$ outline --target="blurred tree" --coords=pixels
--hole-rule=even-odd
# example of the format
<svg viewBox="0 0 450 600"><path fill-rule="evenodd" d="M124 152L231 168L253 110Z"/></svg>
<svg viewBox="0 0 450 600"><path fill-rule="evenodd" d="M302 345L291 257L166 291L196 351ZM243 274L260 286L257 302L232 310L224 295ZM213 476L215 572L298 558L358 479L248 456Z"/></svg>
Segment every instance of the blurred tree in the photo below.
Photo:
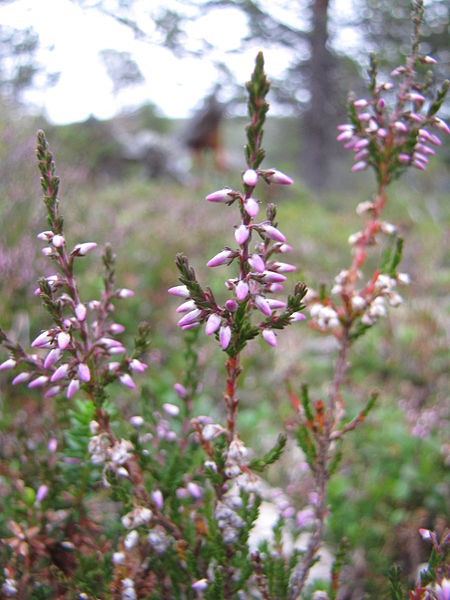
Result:
<svg viewBox="0 0 450 600"><path fill-rule="evenodd" d="M301 172L308 183L317 188L326 185L335 142L335 126L345 111L345 90L359 86L358 81L362 72L360 64L365 65L369 49L381 56L380 64L388 70L397 65L401 55L407 50L410 37L409 17L412 0L350 0L344 4L336 0L185 0L170 0L145 4L133 0L72 0L82 6L98 9L131 28L137 37L158 44L163 44L178 55L213 53L214 45L207 33L194 43L187 34L189 24L198 21L213 11L233 8L245 15L248 31L235 53L258 42L263 49L282 48L286 57L286 68L280 81L273 81L272 87L276 101L288 106L300 119L299 135L302 142ZM448 2L444 0L429 0L426 4L425 25L423 31L423 51L439 56L444 65L448 60ZM341 31L345 31L350 38L357 40L357 48L349 46ZM229 75L224 64L216 61L217 71Z"/></svg>
<svg viewBox="0 0 450 600"><path fill-rule="evenodd" d="M18 101L24 89L32 84L33 80L39 69L35 56L39 41L38 35L31 29L18 30L0 24L0 91L3 96L13 100Z"/></svg>
<svg viewBox="0 0 450 600"><path fill-rule="evenodd" d="M145 80L138 66L129 52L122 52L112 49L105 49L100 52L100 56L106 68L108 75L112 81L113 85L113 92L115 95L125 88L143 83Z"/></svg>

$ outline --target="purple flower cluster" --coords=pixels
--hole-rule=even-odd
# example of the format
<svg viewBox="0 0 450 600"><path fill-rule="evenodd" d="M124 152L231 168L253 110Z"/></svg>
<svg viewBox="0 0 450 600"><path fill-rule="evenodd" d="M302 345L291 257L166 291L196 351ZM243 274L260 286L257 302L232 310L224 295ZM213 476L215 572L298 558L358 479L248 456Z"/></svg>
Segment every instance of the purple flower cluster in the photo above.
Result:
<svg viewBox="0 0 450 600"><path fill-rule="evenodd" d="M271 346L276 346L277 340L272 326L276 323L280 310L287 310L287 303L283 300L271 297L273 293L280 292L287 278L285 274L296 270L294 265L277 260L276 256L288 252L292 249L286 242L285 236L273 223L274 216L268 211L267 219L258 222L254 220L259 212L259 203L253 196L253 192L260 176L268 183L288 185L293 182L288 176L274 169L262 170L247 169L242 176L246 191L242 194L229 188L218 190L205 197L208 202L230 204L238 202L242 221L235 229L234 236L238 247L233 249L227 246L208 261L207 266L213 268L234 263L239 265L239 275L225 280L225 286L233 293L233 297L227 300L223 307L209 301L207 308L198 304L185 284L169 288L169 293L185 300L177 309L177 313L184 313L177 324L184 330L195 328L205 321L205 333L209 336L217 332L222 349L226 351L232 339L235 313L242 304L246 303L247 310L256 309L267 319L258 325L262 338ZM288 317L292 321L303 320L304 316L298 312L291 312ZM249 244L258 236L252 249Z"/></svg>
<svg viewBox="0 0 450 600"><path fill-rule="evenodd" d="M66 242L62 234L55 234L51 231L45 231L38 234L37 238L48 243L43 249L43 254L56 260L60 267L60 273L48 276L45 281L45 288L51 294L53 305L57 307L58 315L53 326L41 332L32 342L31 348L47 352L46 356L24 354L16 359L13 355L0 365L0 370L13 369L21 363L27 364L27 370L21 372L13 379L12 384L27 383L29 388L43 388L45 397L49 398L64 393L68 399L72 398L83 384L94 384L93 380L101 377L105 381L117 378L123 385L131 389L136 387L130 373L146 371L147 365L135 358L125 358L126 350L116 336L124 332L124 325L112 322L109 315L114 311L113 300L131 297L133 292L127 289L110 290L104 293L101 301L93 300L86 305L80 301L71 266L75 258L83 257L97 246L95 242L77 243L69 254L66 249ZM93 312L94 318L89 323L87 311ZM108 361L120 355L124 356L121 361ZM43 292L41 287L36 289L35 295L41 296Z"/></svg>
<svg viewBox="0 0 450 600"><path fill-rule="evenodd" d="M353 101L350 108L351 123L338 125L339 134L337 140L343 142L345 148L353 150L355 163L351 171L361 171L371 165L377 168L379 161L391 156L396 162L396 166L412 166L420 170L425 170L431 156L435 153L433 146L441 146L441 141L437 134L430 131L430 127L448 134L450 130L446 122L436 116L433 109L424 110L427 100L424 94L420 93L420 86L416 81L413 62L408 62L407 66L400 66L393 70L390 76L402 80L396 95L396 104L390 110L390 103L385 99L384 94L394 89L394 84L390 82L374 85L372 98L368 100L364 98ZM429 56L423 56L418 58L423 63L431 64L437 62Z"/></svg>

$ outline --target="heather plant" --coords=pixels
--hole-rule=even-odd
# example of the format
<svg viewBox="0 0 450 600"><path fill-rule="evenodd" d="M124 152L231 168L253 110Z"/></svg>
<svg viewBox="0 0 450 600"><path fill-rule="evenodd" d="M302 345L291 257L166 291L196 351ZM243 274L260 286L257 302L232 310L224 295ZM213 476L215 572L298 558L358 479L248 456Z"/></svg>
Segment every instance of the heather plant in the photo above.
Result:
<svg viewBox="0 0 450 600"><path fill-rule="evenodd" d="M356 207L364 225L349 240L352 249L351 264L339 273L332 285L313 290L300 280L286 298L282 289L295 266L283 259L292 250L278 224L275 204L263 208L258 200L260 186L292 185L292 179L277 169L262 167L264 152L262 144L269 86L261 53L247 87L249 118L241 189L223 188L206 195L206 210L235 210L236 218L232 245L220 245L206 266L224 273L226 296L201 283L185 254L176 256L180 282L168 291L180 300L178 326L185 332L184 377L174 385L177 403L156 395L145 381L137 397L137 380L148 376L149 326L141 323L131 352L123 344L124 326L115 319L115 306L134 295L130 289L115 286L115 256L108 245L103 254L103 286L98 299L84 299L76 277L78 265L97 249L94 241L69 244L59 204L59 181L44 133L39 131L37 153L48 226L38 237L55 272L40 279L36 292L51 320L33 340L31 353L0 329L0 341L10 355L0 366L1 371L14 371L13 384L43 391L38 401L45 434L45 452L35 453L32 445L21 462L2 467L2 476L11 484L3 518L9 532L2 540L2 592L5 597L132 598L309 598L313 592L310 574L318 558L329 515L327 488L341 461L343 439L363 423L377 400L376 392L352 415L344 403L353 345L384 316L403 301L398 288L409 283L408 275L399 271L403 243L394 225L382 219L389 185L409 167L423 171L440 140L434 131L449 129L437 115L447 91L447 83L433 96L428 75L422 83L416 71L419 64L431 65L435 60L419 53L419 28L424 8L416 2L413 15L415 27L411 56L391 74L396 84L378 81L375 57L370 62L370 98L349 100L350 123L340 126L338 139L355 153L354 171L373 170L377 179L374 196ZM323 336L333 336L338 349L327 398L313 398L305 382L287 384L292 411L287 428L260 457L248 448L239 430L240 389L246 348L260 339L276 353L277 341L286 328L309 328ZM291 439L302 449L310 504L296 514L294 498L273 493L262 477L280 457ZM197 351L203 325L206 336L214 339L224 354L223 390L215 390L215 400L224 405L225 421L198 413L198 396L201 385ZM408 596L417 600L448 598L449 574L445 564L450 538L422 528L419 534L432 545L431 560ZM328 579L312 598L341 598L341 570L347 558L344 540L337 552ZM255 535L262 501L270 499L278 512L271 534L261 539ZM406 598L399 571L393 568L389 575L392 599ZM120 389L136 413L127 421L121 417L121 404L112 402Z"/></svg>

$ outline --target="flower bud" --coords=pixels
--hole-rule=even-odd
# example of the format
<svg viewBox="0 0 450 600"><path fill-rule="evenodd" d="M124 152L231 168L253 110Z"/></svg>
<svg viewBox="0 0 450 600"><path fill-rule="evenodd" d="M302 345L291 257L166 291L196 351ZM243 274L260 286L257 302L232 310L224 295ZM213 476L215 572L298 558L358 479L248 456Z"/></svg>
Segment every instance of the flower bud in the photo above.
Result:
<svg viewBox="0 0 450 600"><path fill-rule="evenodd" d="M169 294L184 298L188 298L190 294L188 289L187 286L183 285L180 285L169 288L168 291Z"/></svg>
<svg viewBox="0 0 450 600"><path fill-rule="evenodd" d="M54 382L58 381L66 376L68 372L69 366L67 363L64 363L54 371L53 375L51 377L50 382Z"/></svg>
<svg viewBox="0 0 450 600"><path fill-rule="evenodd" d="M265 268L265 264L264 261L261 256L257 254L254 254L249 257L248 262L252 269L257 272L260 273L264 272Z"/></svg>
<svg viewBox="0 0 450 600"><path fill-rule="evenodd" d="M270 329L263 329L262 334L263 337L266 342L273 347L277 346L277 341L275 333Z"/></svg>
<svg viewBox="0 0 450 600"><path fill-rule="evenodd" d="M229 326L223 326L220 328L219 335L219 339L221 347L224 351L227 348L230 342L231 338L231 330Z"/></svg>
<svg viewBox="0 0 450 600"><path fill-rule="evenodd" d="M183 385L179 383L175 383L174 385L174 389L178 396L182 399L186 398L187 394L187 390L186 389Z"/></svg>
<svg viewBox="0 0 450 600"><path fill-rule="evenodd" d="M37 336L31 344L32 347L42 348L45 347L49 347L49 345L52 339L48 331L44 331L44 332Z"/></svg>
<svg viewBox="0 0 450 600"><path fill-rule="evenodd" d="M224 203L228 202L234 198L236 194L231 188L225 188L216 191L206 196L206 200L210 202L220 203Z"/></svg>
<svg viewBox="0 0 450 600"><path fill-rule="evenodd" d="M205 332L207 336L208 336L214 333L220 326L221 322L221 318L218 314L214 313L212 313L208 318L206 322Z"/></svg>
<svg viewBox="0 0 450 600"><path fill-rule="evenodd" d="M148 365L142 362L137 359L132 359L130 362L129 366L131 370L135 372L142 373L148 368Z"/></svg>
<svg viewBox="0 0 450 600"><path fill-rule="evenodd" d="M86 312L86 307L81 303L80 303L75 307L74 311L77 318L77 320L81 322L85 320L87 311Z"/></svg>
<svg viewBox="0 0 450 600"><path fill-rule="evenodd" d="M44 368L49 369L53 366L56 361L60 358L62 353L58 348L50 350L45 359L43 364Z"/></svg>
<svg viewBox="0 0 450 600"><path fill-rule="evenodd" d="M210 267L214 267L223 265L228 263L233 254L231 250L223 250L217 254L211 259L208 261L207 266Z"/></svg>
<svg viewBox="0 0 450 600"><path fill-rule="evenodd" d="M353 165L353 166L351 170L354 172L360 171L366 169L368 165L368 163L364 161L360 161Z"/></svg>
<svg viewBox="0 0 450 600"><path fill-rule="evenodd" d="M162 408L167 415L172 416L178 416L180 411L179 407L173 404L169 403L163 403Z"/></svg>
<svg viewBox="0 0 450 600"><path fill-rule="evenodd" d="M266 316L271 316L272 312L272 310L268 302L264 297L257 295L254 300L255 304L256 307Z"/></svg>
<svg viewBox="0 0 450 600"><path fill-rule="evenodd" d="M159 490L155 490L151 492L151 497L155 505L158 509L159 510L161 510L163 506L163 495L161 491Z"/></svg>
<svg viewBox="0 0 450 600"><path fill-rule="evenodd" d="M234 299L228 299L225 303L225 308L231 312L235 312L237 310L238 306L238 305Z"/></svg>
<svg viewBox="0 0 450 600"><path fill-rule="evenodd" d="M47 384L48 380L48 376L40 376L28 383L28 388L33 389L33 388L42 387Z"/></svg>
<svg viewBox="0 0 450 600"><path fill-rule="evenodd" d="M72 254L78 256L84 256L89 252L96 248L97 246L98 245L94 242L87 242L83 243L77 244L73 247Z"/></svg>
<svg viewBox="0 0 450 600"><path fill-rule="evenodd" d="M245 184L252 187L256 186L258 180L258 176L257 172L253 169L247 169L243 175L243 180Z"/></svg>
<svg viewBox="0 0 450 600"><path fill-rule="evenodd" d="M250 232L248 227L242 224L235 230L235 238L237 243L241 245L244 244L249 237Z"/></svg>
<svg viewBox="0 0 450 600"><path fill-rule="evenodd" d="M69 344L71 340L70 334L68 332L62 331L57 335L57 342L59 349L64 350Z"/></svg>
<svg viewBox="0 0 450 600"><path fill-rule="evenodd" d="M137 388L136 387L136 385L129 374L124 374L119 377L120 382L125 386L131 389Z"/></svg>
<svg viewBox="0 0 450 600"><path fill-rule="evenodd" d="M121 299L126 299L130 298L134 296L134 291L126 288L123 288L119 290L117 296Z"/></svg>
<svg viewBox="0 0 450 600"><path fill-rule="evenodd" d="M203 312L199 309L194 309L188 313L183 316L177 323L180 327L191 324L197 321Z"/></svg>
<svg viewBox="0 0 450 600"><path fill-rule="evenodd" d="M264 173L265 179L271 183L274 183L282 185L289 185L293 184L293 180L285 174L275 169L270 169Z"/></svg>
<svg viewBox="0 0 450 600"><path fill-rule="evenodd" d="M19 374L12 380L12 385L15 385L23 383L27 381L31 378L32 374L27 372L23 372Z"/></svg>
<svg viewBox="0 0 450 600"><path fill-rule="evenodd" d="M77 371L79 379L84 382L89 382L91 378L91 376L89 368L86 364L80 363L79 363L77 367Z"/></svg>
<svg viewBox="0 0 450 600"><path fill-rule="evenodd" d="M248 284L244 281L240 280L237 285L235 289L236 296L239 301L243 301L248 296L249 290Z"/></svg>
<svg viewBox="0 0 450 600"><path fill-rule="evenodd" d="M244 203L244 208L248 215L253 218L254 217L258 214L259 210L259 205L257 201L253 198L248 198Z"/></svg>
<svg viewBox="0 0 450 600"><path fill-rule="evenodd" d="M262 225L260 228L262 232L266 234L272 240L284 243L286 240L285 236L278 229L271 225Z"/></svg>
<svg viewBox="0 0 450 600"><path fill-rule="evenodd" d="M71 399L77 392L80 386L79 381L75 379L71 380L68 386L66 395L67 399Z"/></svg>
<svg viewBox="0 0 450 600"><path fill-rule="evenodd" d="M52 245L56 248L60 248L64 245L65 241L64 237L62 235L56 234L58 235L54 235L52 239Z"/></svg>
<svg viewBox="0 0 450 600"><path fill-rule="evenodd" d="M17 363L14 359L10 358L0 364L0 371L7 370L15 367Z"/></svg>

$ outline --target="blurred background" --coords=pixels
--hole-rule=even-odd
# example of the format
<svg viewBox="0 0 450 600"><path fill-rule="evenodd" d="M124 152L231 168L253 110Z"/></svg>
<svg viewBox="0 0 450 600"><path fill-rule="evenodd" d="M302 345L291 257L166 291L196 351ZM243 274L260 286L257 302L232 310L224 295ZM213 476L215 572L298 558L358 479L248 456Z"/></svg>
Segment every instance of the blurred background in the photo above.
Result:
<svg viewBox="0 0 450 600"><path fill-rule="evenodd" d="M175 304L167 300L166 288L176 284L175 252L187 253L204 284L208 281L220 299L225 274L220 268L208 273L204 263L233 240L234 214L224 206L204 206L204 194L227 185L239 186L244 163L246 108L245 88L258 50L263 50L272 87L268 98L271 105L265 135L266 167L275 166L295 178L292 189L257 188L259 200L279 203L279 224L293 247L291 261L299 266L290 283L301 277L313 288L329 282L351 260L346 238L362 225L353 209L373 193L375 182L371 174L350 174L351 160L336 144L336 124L345 121L349 89L364 96L369 51L377 54L383 80L408 51L411 34L409 1L365 0L0 0L0 325L26 346L45 325L42 309L33 294L39 274L51 274L51 265L42 255L35 234L46 227L34 154L36 129L44 128L62 180L61 197L68 241L111 242L117 255L118 284L136 290L136 296L118 309L117 320L127 325L126 339L131 342L139 320L149 320L152 328L151 370L144 381L156 404L176 400L172 387L184 371L183 337L176 329ZM362 591L378 590L387 568L396 560L412 578L429 551L417 535L417 527L442 528L448 511L450 448L444 431L448 430L448 293L450 278L448 183L449 144L446 140L425 173L411 173L392 187L385 219L396 224L406 241L403 268L413 278L402 305L361 340L353 356L352 381L345 393L350 418L375 388L383 392L371 419L345 442L343 467L330 486L331 515L327 542L333 549L345 535L350 539L349 598L361 598ZM308 382L316 398L326 394L335 350L333 342L299 325L280 337L277 353L254 342L246 358L240 428L246 441L257 450L266 450L291 414L285 386ZM53 425L51 404L28 390L8 387L8 376L0 374L0 458L22 470L25 455L30 470ZM440 60L433 76L441 83L449 64L447 1L427 1L421 51ZM223 356L211 341L199 336L199 364L203 385L197 412L221 414ZM289 487L300 511L307 503L308 484L294 451L271 476L273 486ZM101 288L100 250L79 264L84 301L96 298ZM112 395L127 417L136 413L129 396L115 388Z"/></svg>

